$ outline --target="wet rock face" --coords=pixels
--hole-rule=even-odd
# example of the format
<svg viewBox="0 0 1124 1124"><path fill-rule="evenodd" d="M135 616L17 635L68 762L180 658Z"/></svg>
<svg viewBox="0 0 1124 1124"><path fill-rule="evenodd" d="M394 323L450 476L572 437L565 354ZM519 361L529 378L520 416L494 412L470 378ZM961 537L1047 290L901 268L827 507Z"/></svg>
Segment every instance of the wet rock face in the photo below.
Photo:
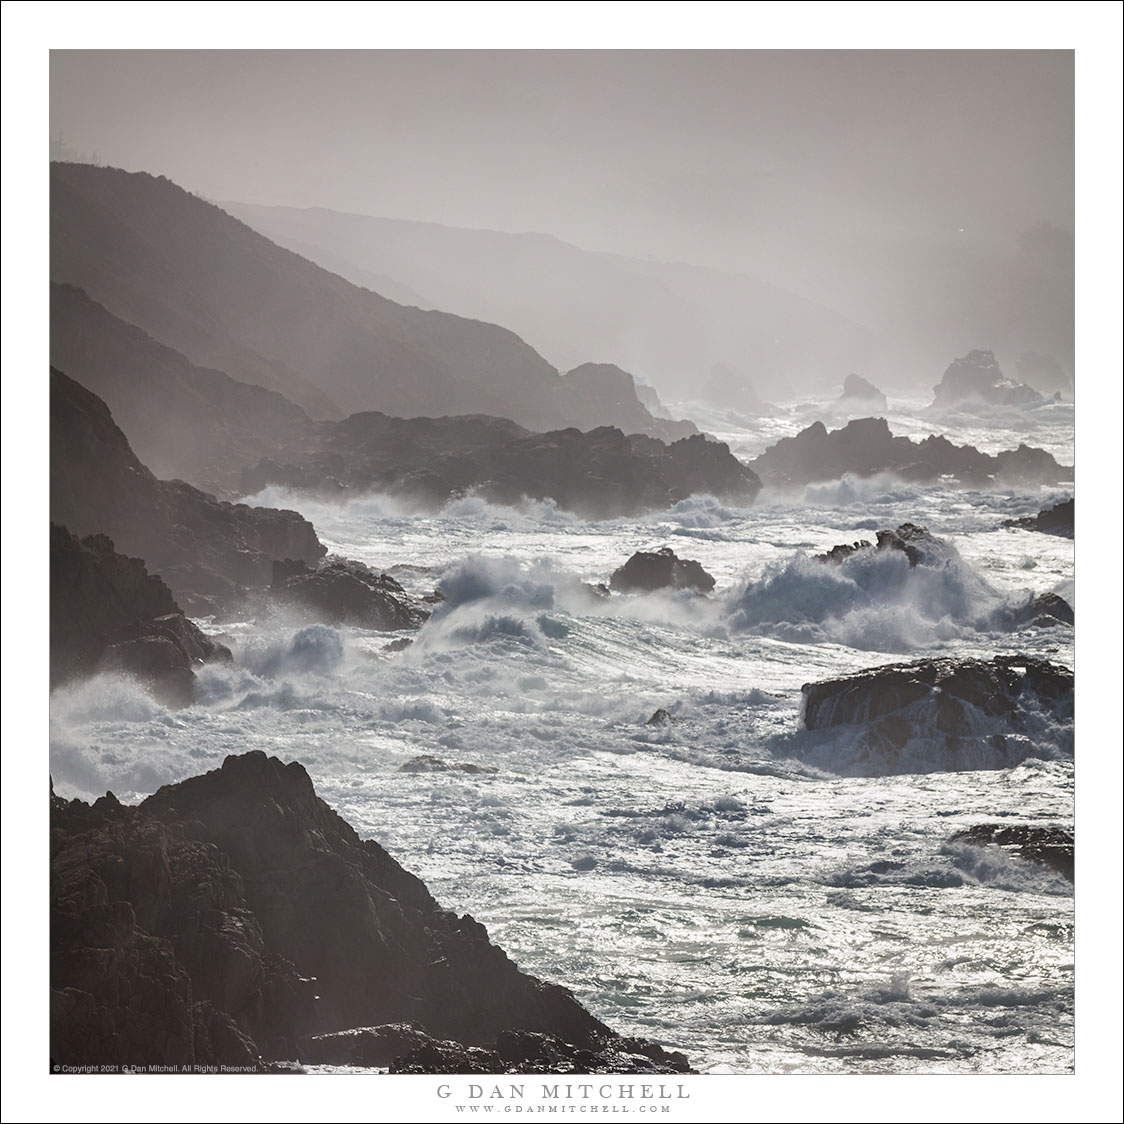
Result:
<svg viewBox="0 0 1124 1124"><path fill-rule="evenodd" d="M309 522L297 513L223 502L181 481L160 481L138 460L102 400L61 372L52 369L50 403L51 468L51 519L80 535L108 534L121 552L138 557L165 581L181 607L197 615L207 615L240 599L249 588L268 586L274 558L293 558L315 563L326 553Z"/></svg>
<svg viewBox="0 0 1124 1124"><path fill-rule="evenodd" d="M370 411L321 427L302 448L286 450L285 465L265 459L242 474L242 489L254 492L277 482L314 490L388 491L422 505L436 507L472 491L493 503L517 504L526 498L551 501L586 518L606 518L664 509L693 494L708 493L738 503L751 504L762 485L757 476L731 453L728 446L695 434L668 443L644 433L627 434L615 426L601 425L583 432L576 427L533 434L504 419L487 417L395 418Z"/></svg>
<svg viewBox="0 0 1124 1124"><path fill-rule="evenodd" d="M418 879L405 871L374 841L363 840L317 796L305 769L256 752L227 759L221 769L162 789L133 809L108 796L91 805L52 799L51 897L52 1055L57 1063L197 1064L217 1057L232 1065L249 1058L298 1059L301 1039L311 1035L394 1023L415 1023L425 1034L466 1047L492 1043L508 1029L555 1036L571 1050L622 1050L621 1039L581 1007L569 992L521 973L474 919L442 910ZM414 1047L399 1040L399 1053Z"/></svg>
<svg viewBox="0 0 1124 1124"><path fill-rule="evenodd" d="M388 575L377 573L360 562L339 558L330 558L313 568L303 562L287 558L273 563L270 594L277 601L298 607L317 620L328 623L348 623L388 631L417 628L429 617L428 612L412 601L400 584Z"/></svg>
<svg viewBox="0 0 1124 1124"><path fill-rule="evenodd" d="M670 548L665 547L655 552L637 552L611 576L610 585L612 589L623 592L647 592L663 589L689 589L704 593L710 592L715 587L715 579L695 560L680 560Z"/></svg>
<svg viewBox="0 0 1124 1124"><path fill-rule="evenodd" d="M1048 627L1060 625L1074 626L1075 620L1074 610L1064 598L1051 592L1047 592L1030 598L1021 605L1014 605L998 611L995 615L992 622L995 627L1014 631L1028 627Z"/></svg>
<svg viewBox="0 0 1124 1124"><path fill-rule="evenodd" d="M182 614L168 587L158 576L149 574L142 560L117 553L110 538L100 534L80 539L62 526L51 525L51 684L100 670L124 671L146 681L170 705L187 705L192 699L195 668L204 662L230 660L230 650L210 638Z"/></svg>
<svg viewBox="0 0 1124 1124"><path fill-rule="evenodd" d="M974 714L1009 717L1015 725L1021 705L1033 700L1060 716L1072 718L1073 696L1073 672L1067 669L1033 657L999 656L989 661L973 659L934 659L878 667L836 679L803 685L803 723L808 730L914 716L919 723L950 735L970 736L974 731Z"/></svg>
<svg viewBox="0 0 1124 1124"><path fill-rule="evenodd" d="M972 350L968 354L953 361L946 370L941 381L934 389L934 406L954 406L962 402L975 400L994 405L1033 405L1044 401L1044 397L1031 387L1005 377L991 350Z"/></svg>
<svg viewBox="0 0 1124 1124"><path fill-rule="evenodd" d="M904 523L895 530L880 530L876 532L876 545L866 540L860 540L853 543L836 545L824 554L815 556L817 561L840 563L854 554L869 549L876 549L880 551L895 550L905 554L912 569L935 554L944 555L948 548L944 541L930 534L926 528L910 523Z"/></svg>
<svg viewBox="0 0 1124 1124"><path fill-rule="evenodd" d="M1059 503L1032 516L1005 521L1003 526L1021 528L1074 539L1074 499Z"/></svg>
<svg viewBox="0 0 1124 1124"><path fill-rule="evenodd" d="M978 846L998 846L1025 860L1047 866L1061 874L1070 881L1074 881L1074 837L1071 831L1060 828L1013 824L978 824L951 836L951 842L963 842Z"/></svg>
<svg viewBox="0 0 1124 1124"><path fill-rule="evenodd" d="M467 1048L456 1043L431 1040L394 1059L390 1066L390 1073L483 1073L533 1074L538 1073L587 1074L669 1074L694 1072L683 1054L666 1050L640 1039L620 1038L611 1044L592 1049L576 1048L552 1035L525 1031L508 1031L500 1034L490 1048Z"/></svg>

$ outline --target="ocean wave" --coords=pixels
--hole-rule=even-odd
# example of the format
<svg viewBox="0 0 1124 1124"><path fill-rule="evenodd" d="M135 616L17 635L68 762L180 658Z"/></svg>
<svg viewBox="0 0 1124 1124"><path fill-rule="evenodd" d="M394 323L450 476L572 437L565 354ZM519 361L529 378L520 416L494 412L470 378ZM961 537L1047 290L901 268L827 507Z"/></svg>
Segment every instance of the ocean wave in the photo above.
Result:
<svg viewBox="0 0 1124 1124"><path fill-rule="evenodd" d="M754 631L801 643L835 642L863 650L895 652L934 646L986 627L990 617L1003 603L1002 597L949 545L933 539L937 546L921 564L912 566L903 551L864 549L834 565L801 553L768 568L762 578L750 582L727 602L727 623L734 631Z"/></svg>

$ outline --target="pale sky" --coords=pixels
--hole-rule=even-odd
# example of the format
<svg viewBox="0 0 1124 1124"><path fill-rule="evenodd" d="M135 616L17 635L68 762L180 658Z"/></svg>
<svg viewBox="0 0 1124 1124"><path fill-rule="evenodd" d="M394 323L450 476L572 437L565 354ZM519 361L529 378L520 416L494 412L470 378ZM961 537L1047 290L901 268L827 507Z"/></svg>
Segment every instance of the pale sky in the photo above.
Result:
<svg viewBox="0 0 1124 1124"><path fill-rule="evenodd" d="M729 267L792 284L824 241L921 235L1007 242L1030 224L1045 221L1072 229L1074 216L1073 51L132 51L52 51L50 126L69 148L117 166L161 174L209 198L308 206L493 229L548 232L582 246Z"/></svg>

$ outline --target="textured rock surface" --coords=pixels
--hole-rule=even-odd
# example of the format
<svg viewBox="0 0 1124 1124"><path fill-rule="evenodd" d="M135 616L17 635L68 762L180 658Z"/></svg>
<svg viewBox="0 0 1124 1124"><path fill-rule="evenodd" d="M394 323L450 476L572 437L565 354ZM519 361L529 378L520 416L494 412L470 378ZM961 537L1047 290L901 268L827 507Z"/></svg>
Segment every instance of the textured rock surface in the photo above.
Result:
<svg viewBox="0 0 1124 1124"><path fill-rule="evenodd" d="M337 494L341 489L390 491L423 505L438 506L471 490L496 503L514 504L525 498L554 501L561 507L595 519L665 509L692 494L708 493L736 502L751 504L761 486L758 477L730 453L729 447L697 435L669 443L641 434L628 435L607 425L583 433L575 428L533 434L504 419L495 417L397 418L366 412L320 428L315 438L302 447L288 450L286 463L265 460L242 474L242 490L251 494L273 483Z"/></svg>
<svg viewBox="0 0 1124 1124"><path fill-rule="evenodd" d="M1070 831L1055 827L1045 828L1022 824L979 824L954 834L951 838L953 842L964 842L979 846L996 845L1023 859L1050 867L1072 882L1074 878L1074 836Z"/></svg>
<svg viewBox="0 0 1124 1124"><path fill-rule="evenodd" d="M998 656L989 661L976 659L930 659L873 668L839 678L803 685L804 725L809 729L873 721L906 710L920 703L933 703L932 721L937 729L950 734L971 735L973 723L968 707L987 715L1016 716L1021 702L1032 698L1045 703L1056 712L1072 716L1073 674L1069 669L1035 658L1020 656Z"/></svg>
<svg viewBox="0 0 1124 1124"><path fill-rule="evenodd" d="M885 418L854 419L843 428L829 432L818 420L795 436L782 439L749 464L767 486L788 487L841 478L845 474L868 476L887 471L911 480L924 481L949 476L962 486L983 487L1005 484L1036 485L1073 481L1073 468L1059 465L1050 453L1024 445L992 456L969 446L955 446L943 436L930 436L917 442L905 437L893 437Z"/></svg>
<svg viewBox="0 0 1124 1124"><path fill-rule="evenodd" d="M631 1052L635 1049L582 1008L568 991L521 973L475 920L440 909L420 880L403 870L376 842L363 840L316 795L305 769L255 752L226 759L221 769L161 789L136 808L123 807L110 794L91 805L52 798L51 894L52 1058L58 1064L191 1064L218 1058L228 1064L300 1057L300 1040L310 1035L410 1022L434 1038L471 1046L494 1043L507 1030L555 1036L571 1050Z"/></svg>
<svg viewBox="0 0 1124 1124"><path fill-rule="evenodd" d="M997 656L990 660L944 658L881 666L803 687L803 727L821 735L817 744L804 750L827 767L853 775L877 775L1010 767L1031 756L1072 755L1073 739L1073 673L1068 668L1026 656Z"/></svg>
<svg viewBox="0 0 1124 1124"><path fill-rule="evenodd" d="M704 593L710 592L715 587L715 580L697 561L679 559L670 548L666 547L654 552L638 552L612 574L610 584L612 589L624 592L648 592L661 589L689 589Z"/></svg>
<svg viewBox="0 0 1124 1124"><path fill-rule="evenodd" d="M314 567L289 559L274 562L270 593L274 600L297 607L314 619L331 623L353 623L365 627L389 631L418 628L428 617L429 613L409 597L401 585L387 574L379 574L357 561L331 557Z"/></svg>
<svg viewBox="0 0 1124 1124"><path fill-rule="evenodd" d="M864 550L875 549L879 551L896 550L905 554L912 568L923 562L934 551L943 555L946 545L943 541L930 535L926 528L910 523L904 523L895 530L888 529L876 531L876 544L862 539L853 543L836 545L824 554L815 556L818 561L839 563L854 554Z"/></svg>
<svg viewBox="0 0 1124 1124"><path fill-rule="evenodd" d="M178 602L190 612L205 614L242 596L247 589L270 584L273 560L291 558L314 563L326 553L310 523L297 513L223 502L181 481L160 481L138 460L102 400L65 375L52 368L50 404L51 449L50 490L51 519L82 535L97 533L108 535L122 553L138 556L167 583Z"/></svg>
<svg viewBox="0 0 1124 1124"><path fill-rule="evenodd" d="M50 627L51 683L55 685L73 676L104 669L126 671L148 681L166 701L182 706L191 701L195 667L207 661L231 659L229 650L214 641L183 616L170 590L158 576L148 574L143 561L116 553L111 540L102 534L79 539L65 528L52 523L50 545L51 584Z"/></svg>
<svg viewBox="0 0 1124 1124"><path fill-rule="evenodd" d="M1074 499L1059 503L1034 515L1005 521L1003 527L1016 527L1074 539Z"/></svg>

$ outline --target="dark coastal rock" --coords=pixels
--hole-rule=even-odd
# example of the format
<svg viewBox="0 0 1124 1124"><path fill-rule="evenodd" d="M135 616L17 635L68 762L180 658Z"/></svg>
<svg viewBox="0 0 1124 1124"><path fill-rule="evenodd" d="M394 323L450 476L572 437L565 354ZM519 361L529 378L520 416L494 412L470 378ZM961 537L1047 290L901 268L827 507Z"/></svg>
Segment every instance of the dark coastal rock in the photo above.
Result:
<svg viewBox="0 0 1124 1124"><path fill-rule="evenodd" d="M621 567L612 574L610 581L611 588L622 592L648 592L663 589L689 589L704 593L710 592L715 587L715 580L697 561L679 559L670 548L665 547L655 552L637 552Z"/></svg>
<svg viewBox="0 0 1124 1124"><path fill-rule="evenodd" d="M849 728L857 738L844 770L857 775L1007 767L1036 751L1036 742L1047 737L1063 751L1072 752L1073 671L1037 658L1022 656L997 656L990 660L942 658L887 665L803 686L802 725L808 732Z"/></svg>
<svg viewBox="0 0 1124 1124"><path fill-rule="evenodd" d="M647 720L645 724L651 726L664 726L669 725L676 721L675 717L665 708L660 707Z"/></svg>
<svg viewBox="0 0 1124 1124"><path fill-rule="evenodd" d="M347 1030L309 1036L301 1041L302 1060L309 1064L387 1068L398 1058L409 1054L435 1041L416 1024L397 1023L378 1026L358 1027Z"/></svg>
<svg viewBox="0 0 1124 1124"><path fill-rule="evenodd" d="M1020 858L1049 867L1074 882L1074 837L1072 832L1058 827L1038 827L1022 824L978 824L952 835L951 841L968 843L977 846L999 846Z"/></svg>
<svg viewBox="0 0 1124 1124"><path fill-rule="evenodd" d="M829 432L819 420L793 437L783 438L750 463L767 487L790 487L837 479L847 474L865 477L888 471L911 481L925 482L945 477L964 487L1055 484L1073 481L1073 468L1058 464L1050 453L1024 445L992 456L969 446L956 446L942 436L930 436L916 442L907 437L893 437L885 418L854 419L843 428Z"/></svg>
<svg viewBox="0 0 1124 1124"><path fill-rule="evenodd" d="M653 1043L631 1038L619 1038L612 1043L593 1049L577 1048L553 1035L522 1030L502 1032L489 1049L468 1048L453 1042L431 1041L392 1061L389 1071L397 1074L422 1073L597 1074L643 1074L662 1075L692 1073L687 1058L681 1053L666 1051Z"/></svg>
<svg viewBox="0 0 1124 1124"><path fill-rule="evenodd" d="M65 528L52 523L50 545L51 583L51 685L101 669L123 671L145 680L169 704L186 705L192 698L195 668L205 662L230 660L230 650L208 637L182 614L170 590L160 578L148 573L142 560L118 554L108 536L94 535L81 540Z"/></svg>
<svg viewBox="0 0 1124 1124"><path fill-rule="evenodd" d="M1005 377L991 350L972 350L967 355L953 361L946 370L941 381L934 389L934 406L951 407L967 402L976 401L994 405L1014 406L1037 405L1044 401L1044 397L1031 387Z"/></svg>
<svg viewBox="0 0 1124 1124"><path fill-rule="evenodd" d="M1059 503L1034 515L1005 521L1002 526L1020 528L1074 539L1074 499Z"/></svg>
<svg viewBox="0 0 1124 1124"><path fill-rule="evenodd" d="M840 405L851 406L861 406L868 407L877 411L885 411L887 407L887 399L883 392L867 380L852 372L844 380L842 395L838 401Z"/></svg>
<svg viewBox="0 0 1124 1124"><path fill-rule="evenodd" d="M810 729L872 721L904 711L918 703L934 703L931 720L936 728L950 734L971 734L969 706L987 715L1015 715L1020 702L1032 696L1060 714L1072 714L1073 673L1065 668L1036 658L1020 656L996 656L990 661L975 659L932 659L882 666L843 677L802 686L804 726Z"/></svg>
<svg viewBox="0 0 1124 1124"><path fill-rule="evenodd" d="M270 594L275 601L298 607L319 621L330 623L351 623L374 629L390 631L418 628L430 614L414 602L399 583L387 574L379 574L357 561L333 557L312 568L300 560L286 559L273 562Z"/></svg>
<svg viewBox="0 0 1124 1124"><path fill-rule="evenodd" d="M139 557L167 583L180 606L204 616L243 597L247 590L270 584L273 560L291 558L313 563L326 553L309 522L297 513L223 502L180 481L160 481L138 460L103 402L66 375L52 368L50 403L50 518L80 535L107 534L124 554Z"/></svg>
<svg viewBox="0 0 1124 1124"><path fill-rule="evenodd" d="M554 501L558 506L590 518L616 517L666 508L691 495L707 493L741 504L751 504L761 486L757 476L730 453L729 447L698 434L669 443L637 432L628 436L619 428L604 425L584 432L573 428L534 434L504 419L492 417L397 418L366 412L323 427L303 447L288 449L284 464L266 459L241 474L242 489L250 494L274 483L322 492L321 481L339 482L352 491L387 491L422 506L435 508L472 491L491 502L512 505L525 499Z"/></svg>
<svg viewBox="0 0 1124 1124"><path fill-rule="evenodd" d="M305 769L255 752L227 758L221 769L163 788L136 807L125 807L108 795L91 805L51 798L51 1055L56 1064L190 1064L217 1058L225 1064L243 1064L246 1058L297 1059L307 1036L408 1022L434 1038L474 1047L494 1043L503 1032L518 1029L556 1036L575 1050L623 1049L620 1038L581 1007L570 992L521 973L472 918L442 910L418 879L404 870L375 841L364 841L316 795Z"/></svg>
<svg viewBox="0 0 1124 1124"><path fill-rule="evenodd" d="M1011 605L1000 610L995 615L994 626L1012 631L1028 627L1051 627L1059 624L1073 626L1075 622L1074 610L1070 604L1058 594L1048 592L1035 596L1030 596L1024 603Z"/></svg>
<svg viewBox="0 0 1124 1124"><path fill-rule="evenodd" d="M880 530L876 532L876 545L864 539L848 544L838 544L824 554L814 556L817 561L839 563L856 553L871 549L880 551L895 550L905 554L912 569L933 553L946 554L947 544L929 533L927 529L911 523L904 523L895 530Z"/></svg>

